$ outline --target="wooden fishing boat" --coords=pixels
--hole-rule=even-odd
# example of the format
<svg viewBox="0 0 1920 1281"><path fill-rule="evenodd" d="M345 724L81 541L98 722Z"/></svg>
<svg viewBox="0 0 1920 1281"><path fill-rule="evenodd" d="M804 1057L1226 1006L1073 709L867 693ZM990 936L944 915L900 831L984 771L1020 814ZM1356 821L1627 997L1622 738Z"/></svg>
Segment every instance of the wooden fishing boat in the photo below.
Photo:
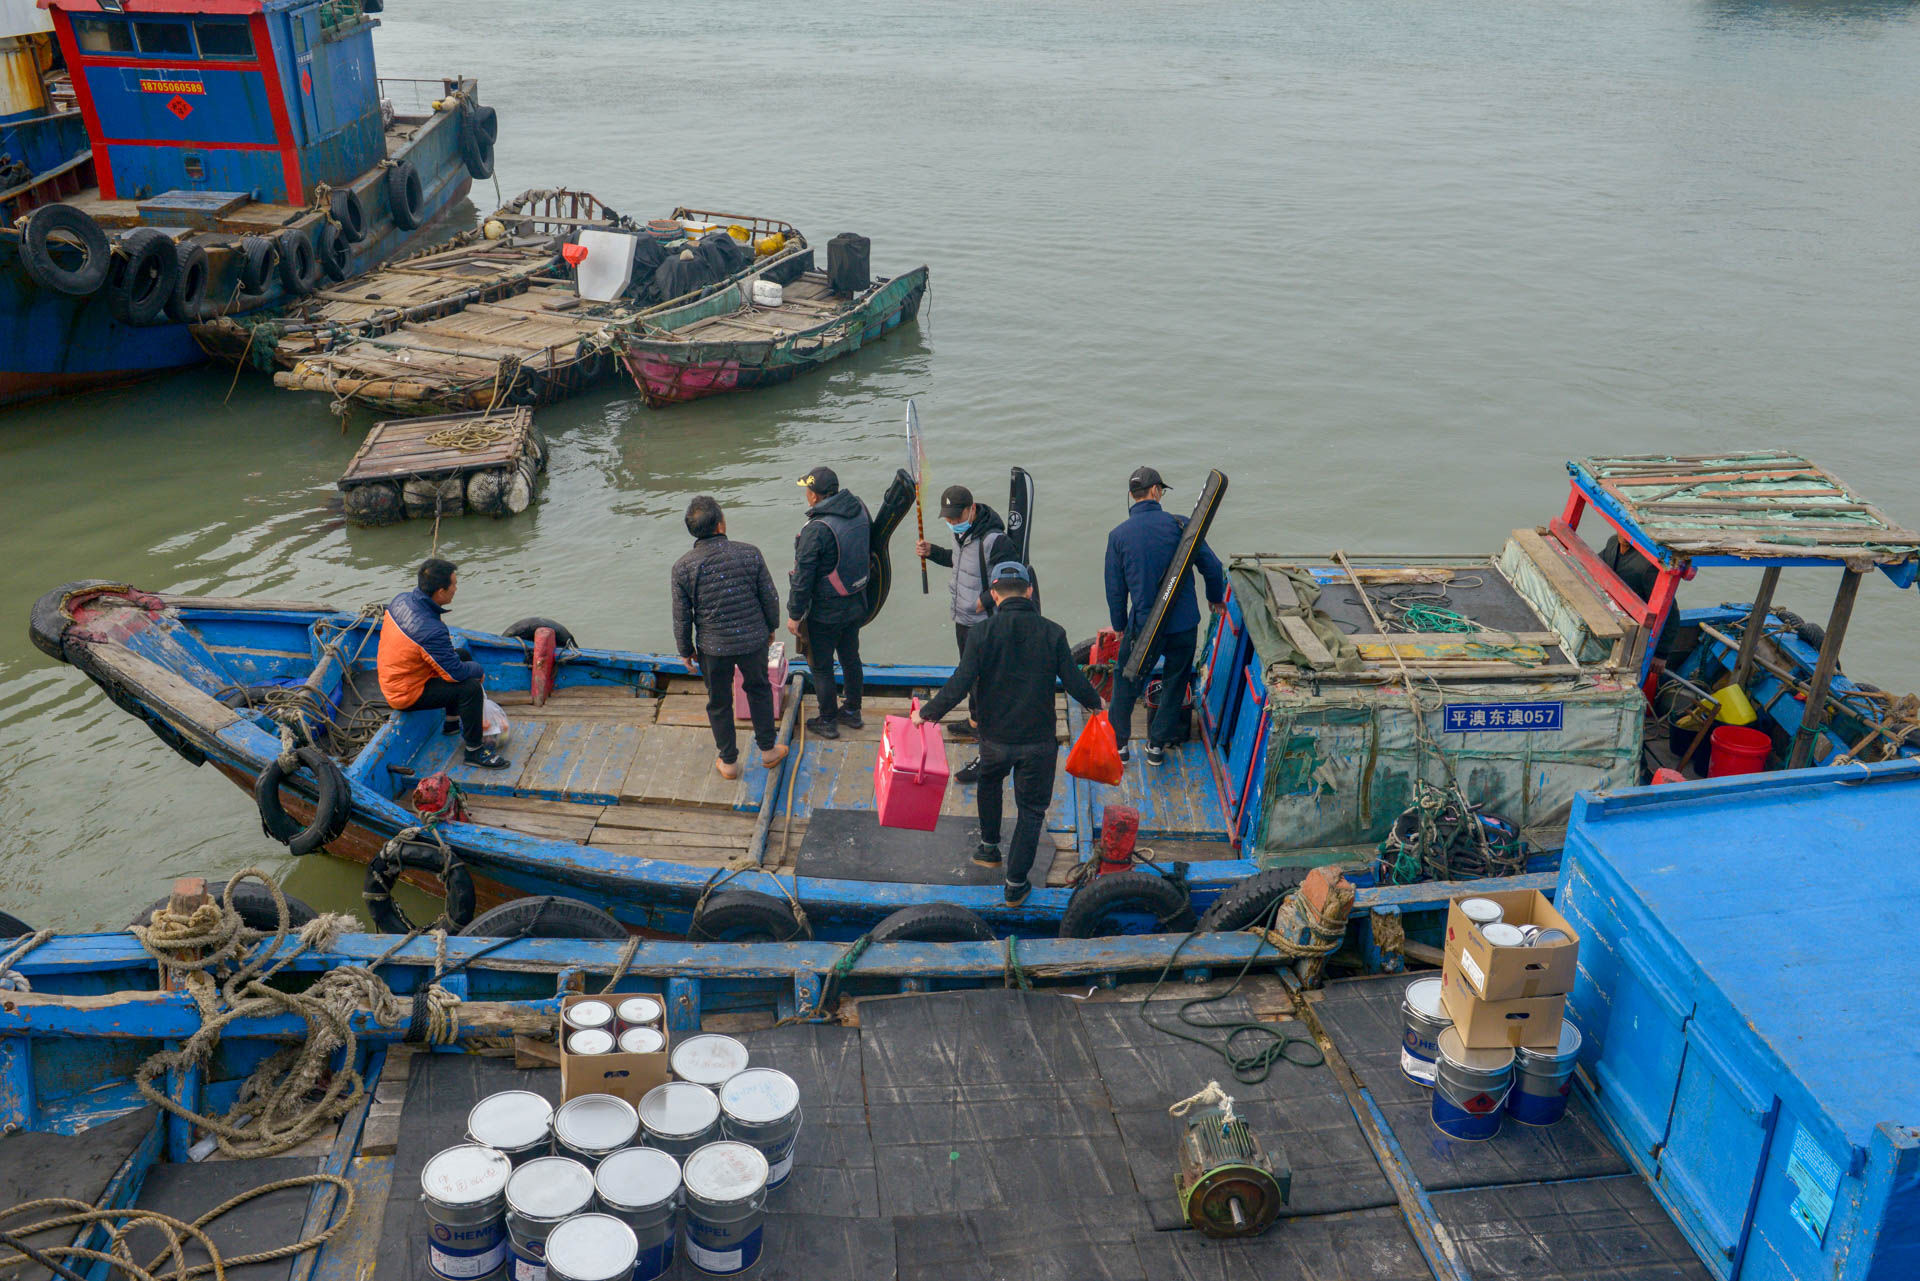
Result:
<svg viewBox="0 0 1920 1281"><path fill-rule="evenodd" d="M950 665L869 664L866 728L830 742L795 737L808 676L796 666L780 734L795 750L770 773L751 752L740 780L715 774L700 683L676 657L569 644L544 669L523 625L502 634L456 628L516 726L505 771L466 768L436 712L389 713L377 700L373 663L381 611L313 603L170 597L97 581L54 590L35 607L33 637L44 651L74 664L193 763L208 761L256 796L265 826L298 853L321 847L385 873L463 869L483 906L514 896L569 894L596 901L627 927L694 936L855 938L900 911L955 912L956 928L991 934L1087 936L1244 922L1270 909L1313 866L1334 865L1357 885L1551 874L1577 792L1633 786L1663 767L1698 773L1695 747L1740 685L1769 747L1753 765L1912 755L1914 704L1859 685L1836 669L1844 611L1814 649L1770 600L1670 613L1677 584L1696 564L1821 565L1843 572L1843 605L1875 565L1900 587L1920 576L1920 538L1849 498L1848 541L1750 543L1688 510L1683 548L1609 459L1575 464L1569 511L1547 528L1518 530L1494 557L1234 559L1228 607L1207 640L1191 740L1110 788L1061 777L1027 901L1005 906L997 872L972 866L974 791L952 786L931 836L878 828L871 781L881 717L943 683ZM1655 568L1648 602L1581 541L1574 523L1587 503ZM1739 522L1767 519L1722 460L1664 461L1653 488L1666 493L1689 468L1702 495L1721 491ZM1772 454L1737 468L1829 495L1779 500L1837 510L1845 488L1806 462ZM1379 945L1417 955L1437 938L1433 920L1398 922ZM1107 847L1108 817L1127 808L1152 855ZM1645 681L1669 627L1693 640L1669 649L1649 720ZM1080 732L1080 711L1061 700L1061 749ZM447 808L446 782L460 790L465 816ZM303 764L281 769L290 739ZM536 674L553 692L535 703Z"/></svg>
<svg viewBox="0 0 1920 1281"><path fill-rule="evenodd" d="M657 998L671 1045L704 1030L737 1038L750 1064L787 1073L803 1109L790 1179L768 1196L759 1277L1313 1277L1332 1281L1591 1281L1594 1276L1733 1281L1903 1276L1916 1222L1913 1127L1920 1086L1901 1038L1818 1032L1899 1024L1918 980L1905 942L1920 866L1884 855L1909 841L1920 763L1900 761L1635 789L1587 802L1576 816L1554 902L1581 931L1582 968L1567 1015L1582 1036L1563 1118L1541 1128L1508 1118L1487 1141L1450 1141L1433 1128L1431 1093L1402 1074L1403 998L1412 975L1288 966L1252 931L1027 942L704 944L547 937L438 938L294 931L272 912L253 936L225 917L200 931L227 959L206 964L229 998L176 981L200 957L123 933L0 939L0 1225L14 1233L65 1210L9 1214L14 1203L62 1195L110 1212L27 1239L62 1260L69 1248L107 1250L105 1225L145 1214L197 1221L224 1259L276 1249L290 1278L413 1278L423 1271L433 1225L419 1192L425 1162L467 1137L472 1108L506 1089L568 1098L555 1043L562 1004L584 993ZM1168 1111L1218 1081L1262 1149L1235 1182L1250 1212L1263 1168L1281 1190L1244 1224L1209 1218L1176 1191L1188 1121ZM1885 891L1845 910L1850 942L1886 963L1866 967L1795 932L1756 938L1754 922L1831 922L1833 878L1867 878ZM257 1126L240 1098L281 1098L288 1072L319 1064L324 1086ZM164 904L163 928L202 906L189 882ZM1800 963L1754 964L1771 949ZM1750 878L1757 850L1773 879ZM264 1188L224 1216L201 1216Z"/></svg>
<svg viewBox="0 0 1920 1281"><path fill-rule="evenodd" d="M853 352L916 317L928 283L928 269L923 266L893 279L881 279L848 298L834 295L825 272L810 271L783 286L779 305L765 305L753 299L753 278L740 279L704 299L649 314L623 337L624 360L646 403L658 407L736 390L777 384Z"/></svg>

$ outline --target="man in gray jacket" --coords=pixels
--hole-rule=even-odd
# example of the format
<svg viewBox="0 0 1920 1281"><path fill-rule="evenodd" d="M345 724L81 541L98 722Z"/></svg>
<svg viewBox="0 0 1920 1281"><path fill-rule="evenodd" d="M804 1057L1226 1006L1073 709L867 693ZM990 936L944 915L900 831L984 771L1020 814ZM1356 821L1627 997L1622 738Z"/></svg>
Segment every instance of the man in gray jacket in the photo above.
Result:
<svg viewBox="0 0 1920 1281"><path fill-rule="evenodd" d="M970 639L991 615L993 605L988 580L990 567L1009 558L1005 545L1005 521L988 505L976 502L969 488L956 484L943 491L939 515L954 537L955 548L951 551L922 539L916 543L915 554L952 571L950 584L951 606L958 652L964 660ZM982 763L977 756L954 775L955 782L969 784L977 781ZM979 707L977 694L968 694L968 729L977 734Z"/></svg>
<svg viewBox="0 0 1920 1281"><path fill-rule="evenodd" d="M763 765L771 769L789 753L786 745L776 745L776 726L766 660L769 643L780 618L779 602L768 567L757 547L727 539L725 519L715 499L703 494L691 500L684 521L696 544L672 567L673 627L678 653L690 664L696 663L708 690L707 713L718 752L716 769L727 780L741 776L733 711L734 671L740 672Z"/></svg>

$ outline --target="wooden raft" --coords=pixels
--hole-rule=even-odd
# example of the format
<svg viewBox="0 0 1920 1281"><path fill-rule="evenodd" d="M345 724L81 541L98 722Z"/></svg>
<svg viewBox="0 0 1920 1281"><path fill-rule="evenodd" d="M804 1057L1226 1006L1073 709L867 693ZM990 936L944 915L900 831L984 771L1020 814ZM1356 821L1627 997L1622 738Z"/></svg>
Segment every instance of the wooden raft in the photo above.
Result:
<svg viewBox="0 0 1920 1281"><path fill-rule="evenodd" d="M455 515L469 509L493 515L514 515L530 502L532 481L545 469L546 451L528 408L516 407L492 414L460 414L382 421L372 427L337 484L347 518L361 524L384 524L405 516ZM517 490L524 487L524 502Z"/></svg>

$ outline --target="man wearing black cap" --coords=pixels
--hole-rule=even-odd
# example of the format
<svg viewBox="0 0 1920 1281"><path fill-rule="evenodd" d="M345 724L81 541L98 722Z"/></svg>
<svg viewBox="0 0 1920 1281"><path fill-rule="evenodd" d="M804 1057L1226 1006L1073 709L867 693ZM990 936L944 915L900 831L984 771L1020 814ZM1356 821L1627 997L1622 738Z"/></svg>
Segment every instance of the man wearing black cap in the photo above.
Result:
<svg viewBox="0 0 1920 1281"><path fill-rule="evenodd" d="M922 539L916 542L915 554L951 570L951 609L959 655L964 658L971 637L990 615L992 605L988 589L988 569L1008 557L1004 555L1005 521L988 505L976 502L967 486L954 485L943 491L939 515L954 537L956 547L951 551ZM977 757L955 774L955 781L966 784L977 781L980 765ZM970 727L978 727L978 696L969 696L968 715Z"/></svg>
<svg viewBox="0 0 1920 1281"><path fill-rule="evenodd" d="M795 541L795 558L787 606L788 630L797 636L803 619L807 626L806 650L820 714L806 722L806 728L820 738L837 739L841 724L860 729L863 671L857 640L866 612L865 589L870 571L871 513L855 495L841 489L836 473L827 466L811 468L798 482L806 492L807 519ZM836 689L834 665L837 658L844 683L844 707Z"/></svg>
<svg viewBox="0 0 1920 1281"><path fill-rule="evenodd" d="M1041 616L1031 597L1031 572L1016 560L993 565L988 585L996 608L969 640L959 666L937 694L911 716L914 723L937 722L968 693L978 694L980 755L977 797L981 841L972 861L987 868L1001 865L1002 782L1012 775L1017 818L1005 865L1004 899L1010 906L1024 902L1030 891L1029 877L1052 795L1057 753L1054 700L1057 680L1068 694L1092 712L1100 709L1100 698L1074 660L1063 627Z"/></svg>
<svg viewBox="0 0 1920 1281"><path fill-rule="evenodd" d="M1110 533L1105 560L1105 586L1112 628L1122 634L1110 715L1123 760L1131 760L1129 740L1133 707L1141 689L1118 672L1128 661L1132 646L1147 625L1161 581L1173 561L1187 520L1164 511L1159 501L1168 488L1155 468L1142 466L1129 476L1129 517ZM1178 585L1155 648L1142 667L1144 681L1157 661L1164 663L1159 704L1150 723L1146 759L1151 765L1165 762L1165 748L1185 738L1186 694L1196 652L1199 612L1193 598L1191 567ZM1224 609L1226 582L1220 562L1202 541L1192 562L1204 578L1209 606L1216 611Z"/></svg>

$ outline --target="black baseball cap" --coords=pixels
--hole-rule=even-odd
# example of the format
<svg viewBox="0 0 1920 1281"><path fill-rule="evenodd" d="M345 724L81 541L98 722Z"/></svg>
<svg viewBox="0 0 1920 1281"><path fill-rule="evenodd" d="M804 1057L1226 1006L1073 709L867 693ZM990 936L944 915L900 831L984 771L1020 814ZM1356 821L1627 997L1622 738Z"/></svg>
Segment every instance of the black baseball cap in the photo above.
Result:
<svg viewBox="0 0 1920 1281"><path fill-rule="evenodd" d="M1170 489L1157 470L1149 466L1142 466L1134 470L1129 479L1129 493L1143 493L1155 486Z"/></svg>
<svg viewBox="0 0 1920 1281"><path fill-rule="evenodd" d="M947 488L941 496L940 514L943 519L954 519L964 513L966 509L974 504L974 498L967 486L955 485Z"/></svg>
<svg viewBox="0 0 1920 1281"><path fill-rule="evenodd" d="M811 469L799 479L798 484L821 496L829 496L838 492L839 486L837 475L831 467L819 466Z"/></svg>
<svg viewBox="0 0 1920 1281"><path fill-rule="evenodd" d="M995 587L1008 586L1025 586L1031 584L1031 576L1025 565L1017 561L1004 561L993 566L990 585Z"/></svg>

